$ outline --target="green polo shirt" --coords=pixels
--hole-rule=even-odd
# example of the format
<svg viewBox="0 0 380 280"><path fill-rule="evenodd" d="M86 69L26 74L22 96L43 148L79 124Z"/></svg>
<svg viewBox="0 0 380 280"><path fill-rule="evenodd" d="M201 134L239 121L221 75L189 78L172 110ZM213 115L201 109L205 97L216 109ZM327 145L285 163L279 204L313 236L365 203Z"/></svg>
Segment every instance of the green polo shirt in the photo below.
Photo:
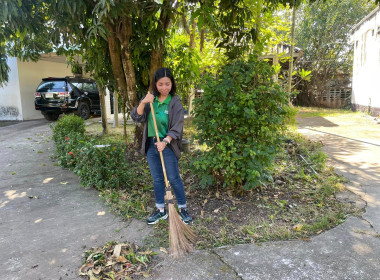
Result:
<svg viewBox="0 0 380 280"><path fill-rule="evenodd" d="M169 114L168 110L169 108L169 104L172 98L173 97L169 94L167 98L161 103L158 99L158 97L155 97L153 104L157 125L157 127L159 134L160 138L165 137L168 131L168 118ZM148 137L156 137L156 134L153 121L152 112L150 112L148 118Z"/></svg>

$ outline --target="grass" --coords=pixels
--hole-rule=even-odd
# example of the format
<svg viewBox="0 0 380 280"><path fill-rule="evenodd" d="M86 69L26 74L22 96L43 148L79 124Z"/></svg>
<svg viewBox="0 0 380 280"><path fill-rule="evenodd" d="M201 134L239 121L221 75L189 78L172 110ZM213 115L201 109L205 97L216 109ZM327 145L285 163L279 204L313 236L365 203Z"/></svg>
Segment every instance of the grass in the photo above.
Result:
<svg viewBox="0 0 380 280"><path fill-rule="evenodd" d="M86 133L90 136L98 140L99 142L104 143L119 143L124 141L123 134L124 129L122 124L120 124L118 128L114 127L110 124L108 126L109 133L107 135L103 135L101 123L97 122L95 122L86 126ZM129 124L127 124L126 129L129 143L132 139L133 139L135 127L135 125Z"/></svg>
<svg viewBox="0 0 380 280"><path fill-rule="evenodd" d="M345 109L335 109L327 108L307 107L296 107L298 111L298 113L297 117L322 117L331 116L352 115L356 115L356 116L360 115L364 115L366 113L360 112L352 112L351 110Z"/></svg>
<svg viewBox="0 0 380 280"><path fill-rule="evenodd" d="M321 109L309 107L298 107L298 113L296 120L301 127L308 127L323 132L339 135L348 138L362 140L376 144L380 144L378 135L380 134L380 126L374 122L372 117L365 113L361 112L353 112L345 110L335 109ZM313 116L313 120L306 119Z"/></svg>

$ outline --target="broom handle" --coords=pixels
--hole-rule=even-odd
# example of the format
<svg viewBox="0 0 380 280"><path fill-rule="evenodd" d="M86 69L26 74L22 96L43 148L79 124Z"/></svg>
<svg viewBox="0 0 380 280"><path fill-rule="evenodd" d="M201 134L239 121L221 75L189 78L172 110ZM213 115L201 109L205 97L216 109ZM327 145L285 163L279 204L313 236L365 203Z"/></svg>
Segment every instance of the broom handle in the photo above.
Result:
<svg viewBox="0 0 380 280"><path fill-rule="evenodd" d="M157 142L160 143L160 139L157 127L155 115L153 105L153 103L150 103L150 106L152 114L154 126L156 134ZM161 162L164 176L165 182L166 187L169 187L166 171L162 151L158 152L160 153Z"/></svg>

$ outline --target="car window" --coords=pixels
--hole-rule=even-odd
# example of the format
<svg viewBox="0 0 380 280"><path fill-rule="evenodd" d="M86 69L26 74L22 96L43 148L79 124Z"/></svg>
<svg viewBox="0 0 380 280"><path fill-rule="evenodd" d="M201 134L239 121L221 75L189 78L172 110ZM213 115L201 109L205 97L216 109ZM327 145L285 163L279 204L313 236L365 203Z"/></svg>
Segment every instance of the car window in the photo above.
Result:
<svg viewBox="0 0 380 280"><path fill-rule="evenodd" d="M56 92L65 92L66 90L66 85L65 81L44 81L38 86L37 91L40 92L49 92L47 91Z"/></svg>
<svg viewBox="0 0 380 280"><path fill-rule="evenodd" d="M87 82L83 83L83 91L91 92L95 91L94 84L92 83L85 83Z"/></svg>
<svg viewBox="0 0 380 280"><path fill-rule="evenodd" d="M81 90L82 90L83 83L79 82L72 82L71 84L77 88Z"/></svg>

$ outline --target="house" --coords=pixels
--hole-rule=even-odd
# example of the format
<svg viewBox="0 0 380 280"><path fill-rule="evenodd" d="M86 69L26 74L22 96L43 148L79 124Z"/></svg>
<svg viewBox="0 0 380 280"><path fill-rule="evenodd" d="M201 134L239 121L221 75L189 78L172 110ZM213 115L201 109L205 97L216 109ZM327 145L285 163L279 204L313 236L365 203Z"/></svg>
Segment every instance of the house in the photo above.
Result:
<svg viewBox="0 0 380 280"><path fill-rule="evenodd" d="M28 120L41 119L43 117L40 111L35 110L34 101L34 97L35 91L42 78L51 77L58 77L73 76L71 69L67 64L66 58L63 56L58 56L56 53L42 54L40 60L36 62L26 62L14 57L10 57L6 60L10 68L9 77L9 81L4 87L0 87L0 120ZM107 118L111 119L114 115L111 115L111 105L110 94L106 94L106 104Z"/></svg>
<svg viewBox="0 0 380 280"><path fill-rule="evenodd" d="M380 115L380 85L379 81L380 75L380 6L378 6L350 30L351 38L354 49L354 60L353 65L352 90L351 106L354 111L359 110L364 111L376 116Z"/></svg>

